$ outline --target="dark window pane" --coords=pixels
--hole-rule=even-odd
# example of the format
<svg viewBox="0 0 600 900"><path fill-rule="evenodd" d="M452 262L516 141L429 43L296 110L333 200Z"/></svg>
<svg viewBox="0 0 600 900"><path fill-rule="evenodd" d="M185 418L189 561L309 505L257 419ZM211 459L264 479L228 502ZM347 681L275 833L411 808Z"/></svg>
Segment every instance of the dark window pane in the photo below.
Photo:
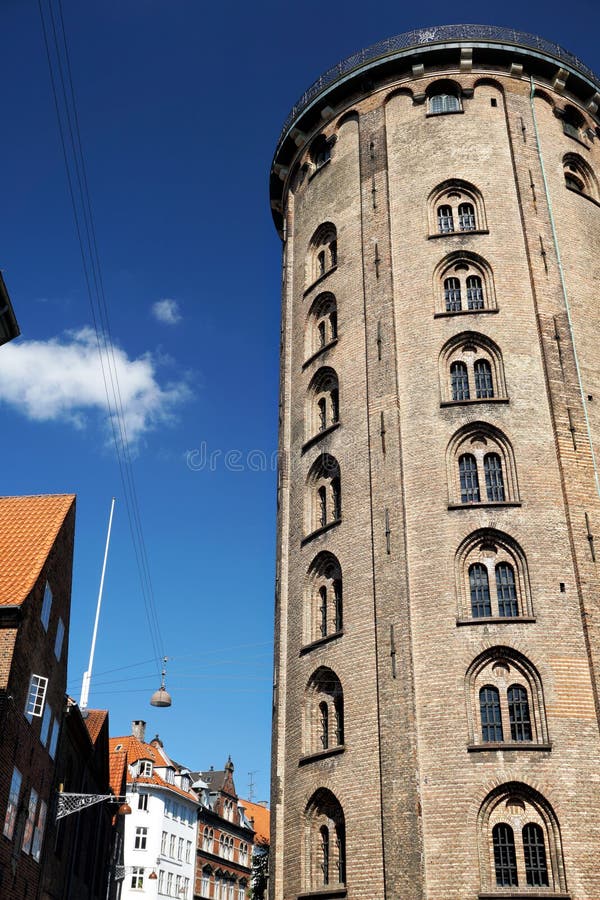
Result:
<svg viewBox="0 0 600 900"><path fill-rule="evenodd" d="M342 596L342 585L341 581L335 581L333 585L334 593L334 614L335 618L334 625L334 630L337 632L342 629L343 621Z"/></svg>
<svg viewBox="0 0 600 900"><path fill-rule="evenodd" d="M448 205L443 205L439 207L437 212L438 216L438 224L439 232L443 234L453 232L454 230L453 214L452 207Z"/></svg>
<svg viewBox="0 0 600 900"><path fill-rule="evenodd" d="M493 826L493 843L496 881L496 885L502 887L510 887L518 885L514 836L512 828L503 822Z"/></svg>
<svg viewBox="0 0 600 900"><path fill-rule="evenodd" d="M327 524L327 505L326 488L322 485L318 490L318 525L322 527Z"/></svg>
<svg viewBox="0 0 600 900"><path fill-rule="evenodd" d="M329 710L326 702L319 703L319 732L320 742L323 749L327 749L329 745Z"/></svg>
<svg viewBox="0 0 600 900"><path fill-rule="evenodd" d="M333 519L337 520L341 518L341 494L339 478L332 478L331 484L333 505Z"/></svg>
<svg viewBox="0 0 600 900"><path fill-rule="evenodd" d="M529 823L523 827L522 835L527 885L532 886L548 886L549 884L544 838L542 828L538 825L534 823Z"/></svg>
<svg viewBox="0 0 600 900"><path fill-rule="evenodd" d="M514 571L510 564L503 562L496 565L496 582L499 616L519 616L519 611L516 590Z"/></svg>
<svg viewBox="0 0 600 900"><path fill-rule="evenodd" d="M470 231L475 230L476 226L475 213L473 205L469 203L464 203L459 205L458 209L459 221L459 229L462 231Z"/></svg>
<svg viewBox="0 0 600 900"><path fill-rule="evenodd" d="M476 396L479 399L488 399L494 397L492 374L490 363L486 360L477 360L474 365L474 369Z"/></svg>
<svg viewBox="0 0 600 900"><path fill-rule="evenodd" d="M485 742L499 742L503 741L503 732L502 725L499 692L494 686L486 686L481 689L479 694L482 732L482 740Z"/></svg>
<svg viewBox="0 0 600 900"><path fill-rule="evenodd" d="M325 398L320 398L317 405L318 407L318 427L319 431L323 431L327 428L326 402Z"/></svg>
<svg viewBox="0 0 600 900"><path fill-rule="evenodd" d="M461 110L457 95L439 94L430 98L429 105L429 112L433 114L439 114L457 111Z"/></svg>
<svg viewBox="0 0 600 900"><path fill-rule="evenodd" d="M477 563L469 567L469 580L470 586L471 608L473 617L480 617L491 616L491 609L488 574L484 565Z"/></svg>
<svg viewBox="0 0 600 900"><path fill-rule="evenodd" d="M339 824L336 827L336 840L338 881L341 885L345 883L345 835L343 826Z"/></svg>
<svg viewBox="0 0 600 900"><path fill-rule="evenodd" d="M488 501L493 502L503 502L505 498L501 460L499 455L495 453L485 454L484 461L484 469L486 485L486 492Z"/></svg>
<svg viewBox="0 0 600 900"><path fill-rule="evenodd" d="M321 865L323 884L325 885L329 884L330 855L329 838L329 832L326 826L322 826L320 830L321 850Z"/></svg>
<svg viewBox="0 0 600 900"><path fill-rule="evenodd" d="M326 636L327 632L327 590L324 586L319 589L319 597L320 603L319 607L320 621L320 632L321 636Z"/></svg>
<svg viewBox="0 0 600 900"><path fill-rule="evenodd" d="M453 362L450 368L452 400L457 401L470 399L468 376L467 367L465 363L461 362Z"/></svg>
<svg viewBox="0 0 600 900"><path fill-rule="evenodd" d="M532 735L528 697L526 689L520 685L512 685L508 690L507 696L508 700L509 715L511 730L511 737L513 741L531 741Z"/></svg>
<svg viewBox="0 0 600 900"><path fill-rule="evenodd" d="M476 310L484 308L484 296L483 292L482 281L479 276L469 276L467 279L467 305L469 310Z"/></svg>
<svg viewBox="0 0 600 900"><path fill-rule="evenodd" d="M461 287L459 279L454 277L444 279L444 295L446 311L450 312L461 311Z"/></svg>
<svg viewBox="0 0 600 900"><path fill-rule="evenodd" d="M329 246L330 254L331 267L335 267L337 264L337 241L331 241Z"/></svg>
<svg viewBox="0 0 600 900"><path fill-rule="evenodd" d="M480 495L476 460L472 454L463 454L459 459L459 472L461 492L461 503L471 503L480 502Z"/></svg>

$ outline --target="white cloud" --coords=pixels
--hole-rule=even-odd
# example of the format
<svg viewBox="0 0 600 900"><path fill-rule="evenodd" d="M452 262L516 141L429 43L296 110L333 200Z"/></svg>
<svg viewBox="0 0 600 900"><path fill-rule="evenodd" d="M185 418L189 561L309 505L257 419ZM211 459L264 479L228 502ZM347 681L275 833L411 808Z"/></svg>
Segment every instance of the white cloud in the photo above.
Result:
<svg viewBox="0 0 600 900"><path fill-rule="evenodd" d="M151 310L154 317L160 322L165 324L174 325L180 322L182 318L177 301L172 299L166 298L153 303Z"/></svg>
<svg viewBox="0 0 600 900"><path fill-rule="evenodd" d="M90 327L44 341L18 341L6 344L0 351L0 400L9 404L31 419L38 421L66 421L80 428L86 427L90 413L100 413L106 427L110 429L105 385L95 333ZM146 432L172 418L176 407L190 396L189 387L183 382L160 385L157 379L156 362L149 352L136 359L130 359L122 348L113 345L110 357L116 373L128 439L133 444ZM109 389L111 385L105 353L103 360Z"/></svg>

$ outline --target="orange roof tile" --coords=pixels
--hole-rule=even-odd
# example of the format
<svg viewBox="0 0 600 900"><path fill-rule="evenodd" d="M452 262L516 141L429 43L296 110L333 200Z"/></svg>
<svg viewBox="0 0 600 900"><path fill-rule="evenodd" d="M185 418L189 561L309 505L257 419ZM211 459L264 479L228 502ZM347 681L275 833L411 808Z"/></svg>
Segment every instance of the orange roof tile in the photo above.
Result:
<svg viewBox="0 0 600 900"><path fill-rule="evenodd" d="M122 737L110 738L109 743L110 756L122 752L126 752L128 764L131 765L141 759L153 761L154 766L163 767L175 764L157 747L141 741L132 735ZM166 781L154 771L151 777L137 776L135 780L136 784L151 784L165 788L194 802L199 803L197 796L191 791L186 791L177 786ZM131 777L128 773L127 780L131 782ZM120 746L119 752L115 749Z"/></svg>
<svg viewBox="0 0 600 900"><path fill-rule="evenodd" d="M244 807L246 818L253 821L253 826L255 833L255 842L270 842L270 810L263 805L240 799L240 804Z"/></svg>
<svg viewBox="0 0 600 900"><path fill-rule="evenodd" d="M44 565L65 518L75 502L75 495L39 495L41 496L0 497L0 606L21 605L30 593Z"/></svg>
<svg viewBox="0 0 600 900"><path fill-rule="evenodd" d="M116 796L120 796L123 786L123 777L127 763L127 755L125 751L114 752L109 755L109 782L111 789Z"/></svg>
<svg viewBox="0 0 600 900"><path fill-rule="evenodd" d="M102 727L108 716L108 710L101 710L87 709L83 714L84 721L92 742L95 743Z"/></svg>

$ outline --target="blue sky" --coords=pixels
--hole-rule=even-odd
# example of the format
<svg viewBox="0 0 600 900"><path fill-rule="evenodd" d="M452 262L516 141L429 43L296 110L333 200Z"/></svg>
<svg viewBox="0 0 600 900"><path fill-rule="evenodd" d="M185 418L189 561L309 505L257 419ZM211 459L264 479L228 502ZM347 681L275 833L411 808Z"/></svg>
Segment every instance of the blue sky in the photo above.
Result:
<svg viewBox="0 0 600 900"><path fill-rule="evenodd" d="M319 74L340 59L384 37L422 26L461 21L508 25L558 41L600 72L597 1L573 0L568 7L539 0L483 7L476 2L430 3L413 13L394 3L331 2L315 6L269 2L204 4L197 0L62 0L104 281L129 428L135 447L134 472L173 702L171 710L154 710L147 702L158 681L118 469L107 430L102 387L54 109L36 0L1 0L3 46L0 62L3 103L1 266L22 329L22 339L0 350L0 420L3 438L2 494L76 492L78 504L69 665L69 691L78 699L89 650L110 499L118 498L89 705L109 708L112 735L128 733L132 718L146 718L150 736L159 731L169 753L197 768L221 767L231 753L239 792L246 795L251 771L257 800L268 798L271 707L271 658L275 540L275 473L271 462L276 449L280 280L280 243L271 222L267 191L268 169L280 127L292 103Z"/></svg>

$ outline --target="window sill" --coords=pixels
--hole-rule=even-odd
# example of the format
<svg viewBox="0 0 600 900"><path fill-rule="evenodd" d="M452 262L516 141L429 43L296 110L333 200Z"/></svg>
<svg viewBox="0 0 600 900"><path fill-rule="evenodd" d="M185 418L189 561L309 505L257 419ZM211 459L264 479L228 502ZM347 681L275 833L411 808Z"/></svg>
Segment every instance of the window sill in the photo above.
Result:
<svg viewBox="0 0 600 900"><path fill-rule="evenodd" d="M301 647L299 654L301 656L312 651L313 650L318 648L342 637L344 633L343 629L341 630L327 635Z"/></svg>
<svg viewBox="0 0 600 900"><path fill-rule="evenodd" d="M489 229L472 229L468 230L463 230L443 232L444 233L438 232L427 235L429 240L452 237L461 237L475 235L484 235L489 234Z"/></svg>
<svg viewBox="0 0 600 900"><path fill-rule="evenodd" d="M330 164L331 160L332 159L328 159L316 167L314 171L309 175L309 182L320 172Z"/></svg>
<svg viewBox="0 0 600 900"><path fill-rule="evenodd" d="M332 898L345 897L347 894L347 887L343 886L329 888L325 887L306 892L301 893L297 895L297 900L312 900L312 898L322 898L322 900L328 900L328 898Z"/></svg>
<svg viewBox="0 0 600 900"><path fill-rule="evenodd" d="M522 900L522 898L528 898L528 900L546 900L550 897L553 900L571 900L571 895L567 893L557 892L549 887L545 889L533 888L527 890L515 891L510 889L478 894L478 900L498 900L503 897L503 900Z"/></svg>
<svg viewBox="0 0 600 900"><path fill-rule="evenodd" d="M338 342L338 338L336 337L321 347L306 360L302 365L302 370L306 369L311 363L327 351L335 346Z"/></svg>
<svg viewBox="0 0 600 900"><path fill-rule="evenodd" d="M520 752L525 751L537 751L548 752L552 750L552 743L548 742L544 743L522 741L524 742L491 742L479 744L471 744L467 745L467 752L502 751L516 751Z"/></svg>
<svg viewBox="0 0 600 900"><path fill-rule="evenodd" d="M333 747L302 756L299 760L299 766L301 766L337 755L342 754L345 750L345 746L342 744Z"/></svg>
<svg viewBox="0 0 600 900"><path fill-rule="evenodd" d="M341 518L339 518L323 526L322 526L306 536L301 540L301 546L303 546L341 523Z"/></svg>
<svg viewBox="0 0 600 900"><path fill-rule="evenodd" d="M495 307L491 308L476 309L472 310L468 309L452 311L439 311L434 313L434 318L441 318L455 316L472 315L496 313L500 311Z"/></svg>
<svg viewBox="0 0 600 900"><path fill-rule="evenodd" d="M475 404L489 403L498 404L506 404L509 402L509 398L505 397L493 397L489 398L476 398L464 400L458 400L442 401L439 407L468 406Z"/></svg>
<svg viewBox="0 0 600 900"><path fill-rule="evenodd" d="M522 505L521 501L505 501L499 502L481 501L483 502L471 503L448 503L448 510L466 509L497 508L508 508L521 507Z"/></svg>
<svg viewBox="0 0 600 900"><path fill-rule="evenodd" d="M426 118L443 116L448 115L455 115L464 114L464 109L459 109L455 110L451 110L436 112L426 112Z"/></svg>
<svg viewBox="0 0 600 900"><path fill-rule="evenodd" d="M303 297L305 297L312 292L315 287L320 284L329 276L337 270L337 265L330 268L322 275L313 282L303 293Z"/></svg>
<svg viewBox="0 0 600 900"><path fill-rule="evenodd" d="M533 616L483 616L481 617L463 617L457 618L456 622L457 626L467 626L497 624L512 624L535 623L537 618Z"/></svg>
<svg viewBox="0 0 600 900"><path fill-rule="evenodd" d="M311 437L302 445L301 452L302 454L317 443L321 439L325 437L337 429L341 424L339 420Z"/></svg>

